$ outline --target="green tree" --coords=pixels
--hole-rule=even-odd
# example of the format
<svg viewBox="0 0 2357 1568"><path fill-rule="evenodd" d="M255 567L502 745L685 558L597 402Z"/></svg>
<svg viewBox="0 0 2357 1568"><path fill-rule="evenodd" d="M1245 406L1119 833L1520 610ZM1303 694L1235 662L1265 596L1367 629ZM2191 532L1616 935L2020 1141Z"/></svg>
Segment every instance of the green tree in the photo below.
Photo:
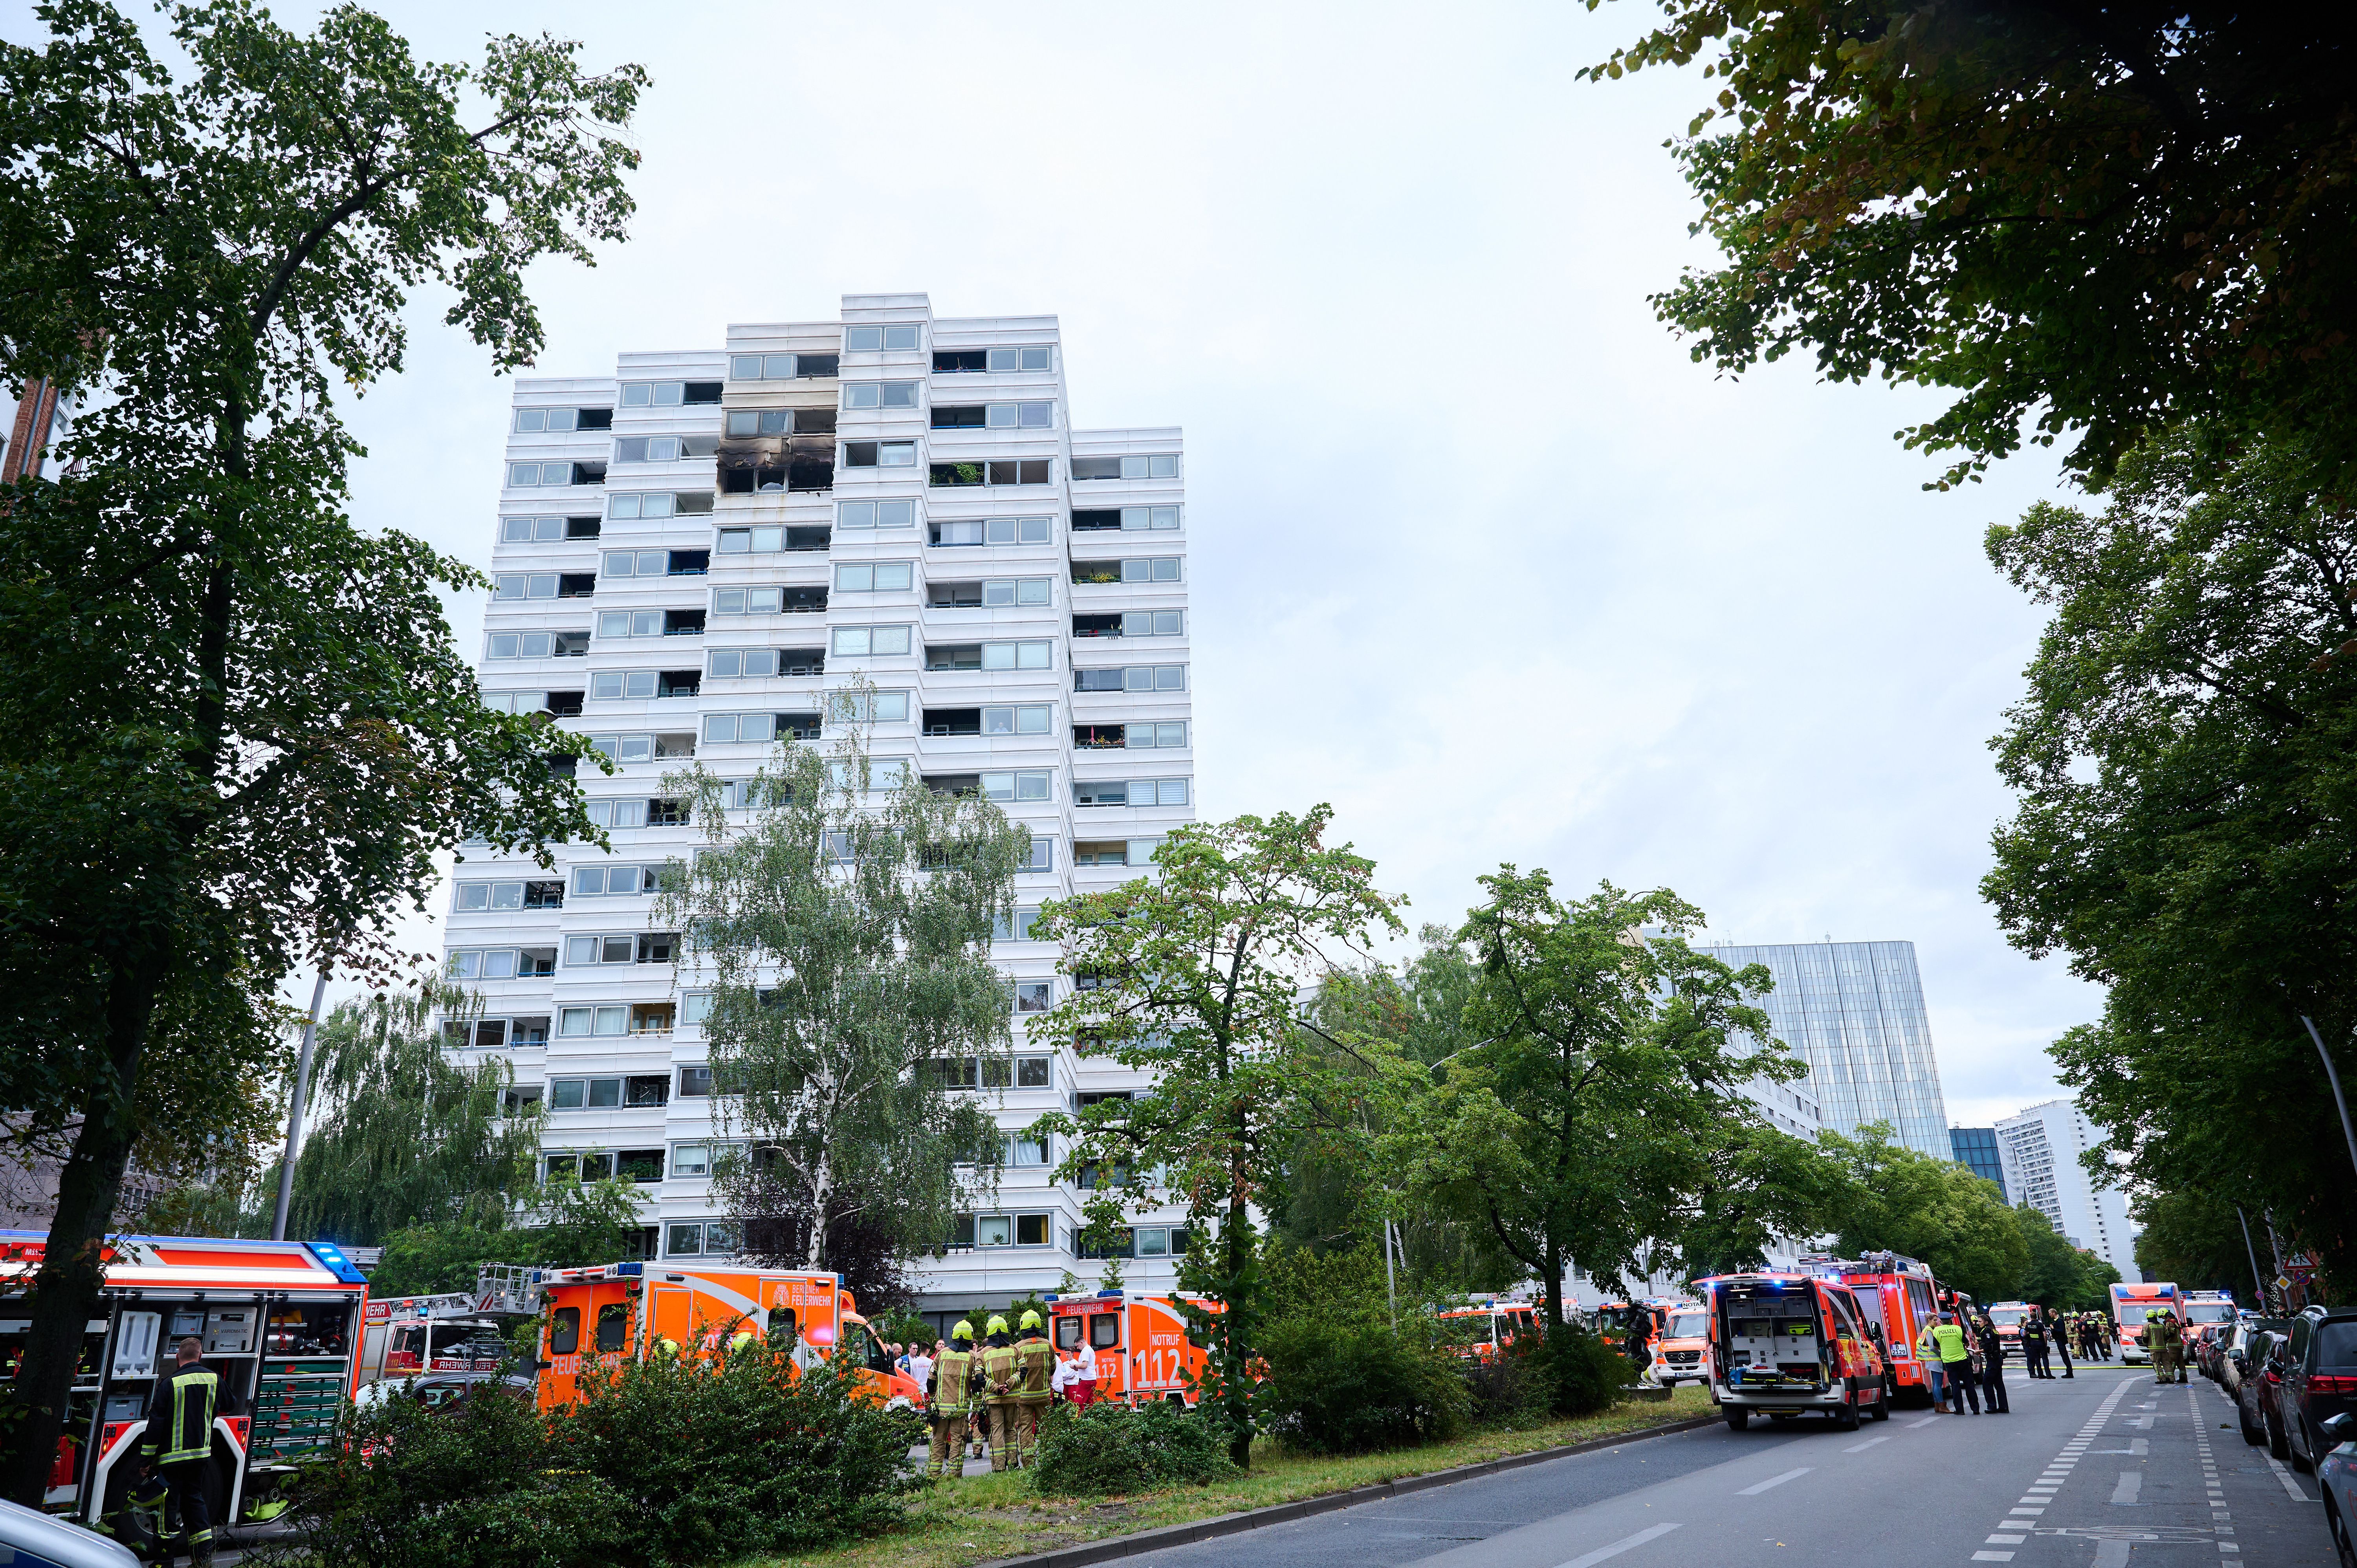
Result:
<svg viewBox="0 0 2357 1568"><path fill-rule="evenodd" d="M2053 615L2028 671L2029 690L1996 742L2000 773L2019 800L2016 816L1995 834L1996 861L1983 886L2011 942L2034 956L2067 952L2073 973L2106 988L2101 1022L2071 1030L2052 1047L2062 1077L2107 1139L2086 1157L2098 1176L2118 1158L2136 1187L2236 1193L2319 1254L2334 1280L2357 1279L2357 1235L2345 1223L2350 1160L2325 1075L2298 1015L2313 1016L2348 1082L2357 1082L2357 906L2348 871L2357 861L2357 534L2343 499L2316 484L2310 455L2276 443L2255 444L2222 470L2195 433L2132 454L2101 512L2042 504L1988 536L1991 560Z"/></svg>
<svg viewBox="0 0 2357 1568"><path fill-rule="evenodd" d="M1549 1332L1563 1326L1562 1280L1575 1262L1601 1282L1679 1265L1685 1246L1702 1252L1740 1253L1762 1229L1800 1229L1804 1195L1753 1185L1752 1178L1780 1157L1740 1088L1751 1077L1788 1082L1806 1070L1770 1039L1766 1015L1744 999L1771 983L1761 965L1736 971L1685 943L1702 913L1665 889L1632 896L1607 884L1587 898L1559 901L1547 873L1506 866L1480 879L1490 895L1461 930L1480 965L1462 1028L1477 1039L1436 1070L1431 1095L1382 1155L1409 1190L1480 1225L1542 1284Z"/></svg>
<svg viewBox="0 0 2357 1568"><path fill-rule="evenodd" d="M2265 1283L2271 1274L2254 1275L2254 1255L2262 1270L2268 1268L2271 1249L2262 1216L2255 1218L2247 1245L2236 1205L2204 1193L2180 1188L2136 1194L2133 1206L2139 1229L2135 1242L2136 1262L2146 1279L2173 1281L2189 1289L2230 1290L2239 1301L2256 1304L2265 1299Z"/></svg>
<svg viewBox="0 0 2357 1568"><path fill-rule="evenodd" d="M830 719L847 727L832 757L790 740L737 791L745 805L731 812L726 785L700 766L666 782L689 797L711 846L670 876L657 901L658 918L681 929L680 969L710 981L705 1022L722 1131L748 1139L752 1155L723 1160L718 1182L737 1212L763 1224L753 1247L811 1269L825 1265L829 1233L855 1224L888 1239L905 1256L941 1244L961 1203L1002 1164L996 1118L967 1087L1006 1088L1013 997L989 957L993 930L1011 920L1014 875L1029 858L1029 832L977 795L933 793L901 763L882 779L866 753L862 716L873 693L863 684L829 695Z"/></svg>
<svg viewBox="0 0 2357 1568"><path fill-rule="evenodd" d="M200 1127L238 1114L238 1101L204 1099L268 1059L276 1041L265 1002L300 955L353 969L386 942L393 902L432 885L434 854L472 832L522 850L590 832L576 787L546 762L586 743L486 709L444 620L439 594L482 579L403 535L363 533L341 513L353 444L333 410L338 384L361 390L401 365L406 291L427 279L450 292L447 319L490 347L500 368L529 361L542 337L522 280L532 261L621 235L635 152L618 138L645 80L636 67L591 77L557 40L495 38L479 69L420 64L377 16L346 5L298 37L242 0L166 9L171 48L189 68L177 83L130 19L99 0L54 0L37 8L48 41L0 50L0 374L49 377L87 400L60 451L62 477L20 484L0 509L0 831L12 851L0 864L0 981L16 1043L0 1071L5 1103L39 1126L74 1125L15 1392L27 1417L16 1427L6 1494L38 1505L100 1276L99 1249L126 1162L154 1120Z"/></svg>
<svg viewBox="0 0 2357 1568"><path fill-rule="evenodd" d="M2021 1224L1996 1185L1956 1164L1893 1144L1888 1123L1868 1123L1851 1137L1826 1132L1819 1141L1845 1167L1846 1201L1836 1217L1837 1250L1846 1257L1875 1250L1895 1251L1927 1262L1943 1285L1964 1290L1983 1303L2011 1298L2030 1262Z"/></svg>
<svg viewBox="0 0 2357 1568"><path fill-rule="evenodd" d="M341 1004L322 1021L317 1035L314 1086L318 1114L297 1158L289 1212L290 1233L372 1246L404 1227L499 1227L534 1189L544 1106L513 1097L513 1066L503 1058L464 1063L447 1054L446 1024L464 1036L480 1004L457 988L431 981L411 991L374 993L364 1001Z"/></svg>
<svg viewBox="0 0 2357 1568"><path fill-rule="evenodd" d="M1675 150L1725 263L1694 271L1653 302L1663 317L1695 338L1694 356L1731 373L1805 349L1834 381L1889 380L1956 390L1940 415L1904 433L1910 446L1963 452L1950 482L2013 450L2033 421L2039 441L2083 431L2069 465L2095 481L2152 432L2192 419L2313 438L2336 472L2349 463L2357 417L2357 351L2342 324L2357 274L2357 149L2347 134L2346 18L2294 6L2050 6L1984 0L1844 0L1764 6L1723 0L1665 0L1663 23L1585 76L1707 59L1702 75L1719 83Z"/></svg>
<svg viewBox="0 0 2357 1568"><path fill-rule="evenodd" d="M641 1255L641 1226L636 1185L625 1177L584 1183L575 1177L555 1174L522 1201L513 1214L493 1211L479 1221L406 1226L385 1235L382 1258L370 1283L372 1294L381 1297L451 1293L473 1289L483 1263L508 1263L558 1268L596 1266Z"/></svg>
<svg viewBox="0 0 2357 1568"><path fill-rule="evenodd" d="M1042 1120L1069 1140L1063 1178L1085 1180L1115 1169L1140 1174L1134 1185L1102 1184L1090 1213L1098 1235L1118 1223L1125 1199L1141 1214L1168 1202L1187 1205L1195 1240L1180 1272L1181 1284L1210 1295L1220 1310L1192 1315L1210 1352L1206 1398L1231 1421L1232 1461L1248 1466L1258 1338L1265 1311L1254 1208L1276 1193L1307 1137L1340 1148L1365 1140L1361 1101L1386 1092L1395 1074L1379 1042L1329 1036L1300 1006L1303 989L1344 964L1362 961L1376 931L1402 931L1395 898L1373 887L1372 861L1325 842L1332 810L1321 804L1303 816L1249 817L1178 829L1156 853L1154 875L1042 907L1033 938L1062 943L1063 969L1083 983L1035 1027L1035 1037L1072 1038L1082 1060L1109 1060L1155 1075L1134 1097Z"/></svg>
<svg viewBox="0 0 2357 1568"><path fill-rule="evenodd" d="M2120 1278L2116 1270L2089 1251L2072 1246L2043 1212L2025 1204L2015 1207L2014 1216L2027 1249L2028 1262L2013 1294L2014 1297L2063 1311L2108 1310L2107 1285Z"/></svg>

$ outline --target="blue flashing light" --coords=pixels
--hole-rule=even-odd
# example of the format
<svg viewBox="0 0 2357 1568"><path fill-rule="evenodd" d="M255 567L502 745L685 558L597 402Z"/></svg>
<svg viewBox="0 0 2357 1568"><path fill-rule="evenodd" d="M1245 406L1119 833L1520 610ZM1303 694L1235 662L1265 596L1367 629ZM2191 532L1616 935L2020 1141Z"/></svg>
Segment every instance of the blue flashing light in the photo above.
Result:
<svg viewBox="0 0 2357 1568"><path fill-rule="evenodd" d="M344 1283L366 1284L367 1279L336 1244L322 1242L307 1242L303 1244L320 1264Z"/></svg>
<svg viewBox="0 0 2357 1568"><path fill-rule="evenodd" d="M644 1263L638 1262L620 1262L613 1267L616 1277L640 1277L644 1271Z"/></svg>

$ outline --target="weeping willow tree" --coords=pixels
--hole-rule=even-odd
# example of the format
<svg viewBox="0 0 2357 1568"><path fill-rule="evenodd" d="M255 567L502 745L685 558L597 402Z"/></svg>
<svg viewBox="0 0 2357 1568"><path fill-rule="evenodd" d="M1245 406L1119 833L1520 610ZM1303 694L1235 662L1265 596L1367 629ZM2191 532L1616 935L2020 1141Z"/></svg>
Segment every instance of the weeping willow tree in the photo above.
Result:
<svg viewBox="0 0 2357 1568"><path fill-rule="evenodd" d="M932 792L901 763L871 761L865 741L875 693L863 683L829 694L828 723L842 735L830 752L784 740L751 779L725 781L700 764L665 783L692 800L709 844L667 879L657 917L680 931L679 971L706 990L705 1030L721 1133L745 1148L716 1162L716 1195L747 1222L748 1251L793 1267L834 1267L835 1251L860 1252L865 1276L941 1244L962 1204L992 1184L1002 1163L1000 1134L985 1090L1009 1082L1012 995L989 957L994 930L1011 919L1014 877L1030 857L1030 833L974 791Z"/></svg>
<svg viewBox="0 0 2357 1568"><path fill-rule="evenodd" d="M474 1007L468 993L435 981L412 991L377 993L337 1007L319 1026L312 1095L319 1112L296 1161L289 1232L367 1246L404 1227L464 1227L497 1230L533 1198L542 1116L538 1101L512 1101L513 1069L505 1060L457 1061L445 1049L445 1020L468 1021Z"/></svg>

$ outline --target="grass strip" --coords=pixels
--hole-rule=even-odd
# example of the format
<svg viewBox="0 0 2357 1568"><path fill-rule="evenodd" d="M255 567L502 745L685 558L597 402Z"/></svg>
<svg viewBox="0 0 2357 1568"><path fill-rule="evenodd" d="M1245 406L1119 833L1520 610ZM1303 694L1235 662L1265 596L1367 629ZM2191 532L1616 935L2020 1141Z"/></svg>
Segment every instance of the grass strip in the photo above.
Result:
<svg viewBox="0 0 2357 1568"><path fill-rule="evenodd" d="M1467 1465L1620 1434L1633 1435L1711 1412L1707 1391L1689 1384L1668 1402L1625 1404L1599 1415L1475 1432L1448 1442L1414 1449L1330 1458L1288 1453L1267 1438L1255 1441L1249 1474L1231 1481L1103 1498L1045 1498L1032 1492L1028 1474L1004 1474L967 1478L913 1502L906 1529L893 1535L820 1553L784 1559L758 1559L743 1568L953 1568L1293 1501Z"/></svg>

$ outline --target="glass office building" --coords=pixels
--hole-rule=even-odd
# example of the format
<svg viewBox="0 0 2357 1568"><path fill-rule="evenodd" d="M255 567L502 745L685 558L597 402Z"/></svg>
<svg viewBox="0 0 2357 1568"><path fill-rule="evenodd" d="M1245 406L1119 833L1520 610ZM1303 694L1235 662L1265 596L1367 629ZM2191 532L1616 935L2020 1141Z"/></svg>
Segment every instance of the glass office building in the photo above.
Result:
<svg viewBox="0 0 2357 1568"><path fill-rule="evenodd" d="M1943 1160L1953 1155L1912 942L1904 941L1711 947L1712 955L1737 968L1762 963L1773 975L1773 991L1758 1001L1770 1017L1774 1034L1810 1065L1809 1090L1823 1109L1824 1125L1846 1134L1869 1122L1889 1122L1897 1143Z"/></svg>
<svg viewBox="0 0 2357 1568"><path fill-rule="evenodd" d="M2002 1196L2007 1189L1996 1132L1994 1126L1975 1128L1951 1127L1950 1137L1953 1161L1966 1167L1974 1174L1996 1185Z"/></svg>

